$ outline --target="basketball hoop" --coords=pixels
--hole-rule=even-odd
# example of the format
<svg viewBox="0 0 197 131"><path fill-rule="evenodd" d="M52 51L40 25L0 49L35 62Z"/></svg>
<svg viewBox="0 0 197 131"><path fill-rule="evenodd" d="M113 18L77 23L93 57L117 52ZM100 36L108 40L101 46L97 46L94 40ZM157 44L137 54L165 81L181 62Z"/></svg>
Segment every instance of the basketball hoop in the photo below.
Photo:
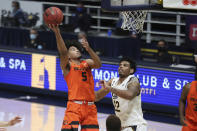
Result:
<svg viewBox="0 0 197 131"><path fill-rule="evenodd" d="M144 21L145 21L148 10L158 9L162 9L163 8L162 4L163 0L101 0L101 7L106 11L115 11L122 12L119 14L122 14L123 18L122 29L125 30L135 31L136 33L140 33L143 31Z"/></svg>
<svg viewBox="0 0 197 131"><path fill-rule="evenodd" d="M144 21L145 21L147 13L147 10L137 10L135 11L127 11L121 12L121 13L123 17L123 22L121 27L123 30L127 30L136 32L137 33L141 33L143 30Z"/></svg>

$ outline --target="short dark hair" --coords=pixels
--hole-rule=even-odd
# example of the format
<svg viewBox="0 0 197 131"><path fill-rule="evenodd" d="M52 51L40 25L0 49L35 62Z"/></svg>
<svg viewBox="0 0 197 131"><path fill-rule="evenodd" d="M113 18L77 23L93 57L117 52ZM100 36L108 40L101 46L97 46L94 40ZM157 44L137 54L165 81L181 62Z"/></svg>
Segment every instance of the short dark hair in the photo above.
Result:
<svg viewBox="0 0 197 131"><path fill-rule="evenodd" d="M115 115L110 115L107 117L106 124L107 131L121 131L121 122L119 118L120 117L118 117Z"/></svg>
<svg viewBox="0 0 197 131"><path fill-rule="evenodd" d="M121 59L119 63L123 62L121 61L126 61L130 63L130 68L135 70L134 71L132 74L134 74L136 71L136 65L135 61L134 61L129 57L125 56L122 58Z"/></svg>
<svg viewBox="0 0 197 131"><path fill-rule="evenodd" d="M68 49L73 46L77 48L81 53L82 51L82 46L78 41L74 40L66 40L65 42L67 49Z"/></svg>

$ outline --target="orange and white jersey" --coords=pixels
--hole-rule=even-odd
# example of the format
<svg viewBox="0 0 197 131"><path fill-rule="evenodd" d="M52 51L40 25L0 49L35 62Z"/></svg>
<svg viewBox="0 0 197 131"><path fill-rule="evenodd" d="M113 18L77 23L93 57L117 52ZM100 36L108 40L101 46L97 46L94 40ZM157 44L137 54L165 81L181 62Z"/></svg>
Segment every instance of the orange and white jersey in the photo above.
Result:
<svg viewBox="0 0 197 131"><path fill-rule="evenodd" d="M72 100L87 101L93 101L95 100L94 87L94 83L93 76L91 70L91 69L86 61L81 61L79 65L78 65L74 63L70 63L70 69L69 73L65 76L65 79L67 83L68 89L68 100Z"/></svg>

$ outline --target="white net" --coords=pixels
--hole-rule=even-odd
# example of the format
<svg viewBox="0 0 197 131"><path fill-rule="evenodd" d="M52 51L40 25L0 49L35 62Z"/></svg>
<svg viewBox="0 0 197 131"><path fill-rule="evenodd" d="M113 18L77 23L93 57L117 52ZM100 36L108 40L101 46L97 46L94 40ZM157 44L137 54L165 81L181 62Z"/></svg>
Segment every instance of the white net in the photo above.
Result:
<svg viewBox="0 0 197 131"><path fill-rule="evenodd" d="M123 30L127 30L134 31L137 33L141 33L143 30L144 21L145 21L147 13L147 10L137 10L135 11L127 11L121 12L121 13L123 17L123 22L121 27Z"/></svg>

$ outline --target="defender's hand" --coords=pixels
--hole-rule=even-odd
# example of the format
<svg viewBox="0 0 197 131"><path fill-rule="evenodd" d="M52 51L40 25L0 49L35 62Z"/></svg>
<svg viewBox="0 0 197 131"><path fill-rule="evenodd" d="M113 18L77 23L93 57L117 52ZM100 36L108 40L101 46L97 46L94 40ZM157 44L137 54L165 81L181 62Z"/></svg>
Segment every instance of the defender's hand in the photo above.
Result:
<svg viewBox="0 0 197 131"><path fill-rule="evenodd" d="M15 117L15 118L9 121L8 124L8 125L12 126L22 121L20 117Z"/></svg>
<svg viewBox="0 0 197 131"><path fill-rule="evenodd" d="M111 86L108 86L106 82L104 80L100 80L99 83L103 88L109 91L111 91Z"/></svg>

